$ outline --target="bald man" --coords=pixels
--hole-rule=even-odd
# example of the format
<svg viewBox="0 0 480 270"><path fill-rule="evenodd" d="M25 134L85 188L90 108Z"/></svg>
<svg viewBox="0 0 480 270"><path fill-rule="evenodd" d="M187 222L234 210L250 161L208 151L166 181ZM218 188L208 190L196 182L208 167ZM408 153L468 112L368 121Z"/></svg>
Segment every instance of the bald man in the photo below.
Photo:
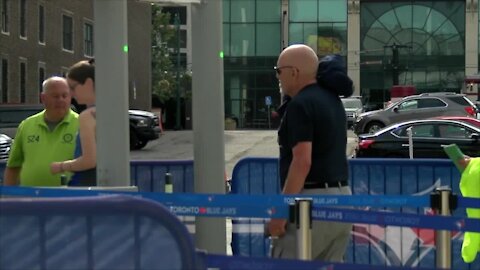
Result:
<svg viewBox="0 0 480 270"><path fill-rule="evenodd" d="M341 56L327 56L319 62L316 54L310 47L303 45L293 45L286 48L280 55L275 68L282 92L292 98L287 107L278 132L278 139L280 150L280 177L283 194L330 195L351 195L351 191L348 185L348 171L346 155L347 133L346 114L339 96L349 96L353 93L352 81L348 78ZM312 229L312 258L317 260L339 262L343 260L351 229L351 224L314 221ZM272 219L268 225L268 231L270 235L279 237L273 244L272 256L276 258L296 258L296 251L295 228L285 220L279 219Z"/></svg>
<svg viewBox="0 0 480 270"><path fill-rule="evenodd" d="M50 163L57 161L62 161L74 158L73 157L75 146L75 137L79 127L78 115L70 109L71 101L71 96L69 87L65 78L59 77L51 77L43 82L42 87L41 100L45 109L41 112L31 116L21 122L17 130L4 175L4 185L41 186L59 186L61 183L61 175L53 175L50 171Z"/></svg>

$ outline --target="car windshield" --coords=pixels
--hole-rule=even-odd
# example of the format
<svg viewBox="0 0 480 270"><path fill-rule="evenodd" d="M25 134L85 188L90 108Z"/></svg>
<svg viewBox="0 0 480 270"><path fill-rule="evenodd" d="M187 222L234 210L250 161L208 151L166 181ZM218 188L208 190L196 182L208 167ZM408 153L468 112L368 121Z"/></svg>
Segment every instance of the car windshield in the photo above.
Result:
<svg viewBox="0 0 480 270"><path fill-rule="evenodd" d="M343 104L345 108L362 108L362 104L361 100L357 99L342 99Z"/></svg>

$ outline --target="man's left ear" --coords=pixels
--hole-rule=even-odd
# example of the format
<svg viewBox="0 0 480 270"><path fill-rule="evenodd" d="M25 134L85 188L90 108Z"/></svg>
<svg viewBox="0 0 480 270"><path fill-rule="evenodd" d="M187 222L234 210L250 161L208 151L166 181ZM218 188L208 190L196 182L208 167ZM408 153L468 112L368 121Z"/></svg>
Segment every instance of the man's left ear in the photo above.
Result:
<svg viewBox="0 0 480 270"><path fill-rule="evenodd" d="M294 77L298 76L299 72L300 71L296 68L291 68L292 76L293 77Z"/></svg>

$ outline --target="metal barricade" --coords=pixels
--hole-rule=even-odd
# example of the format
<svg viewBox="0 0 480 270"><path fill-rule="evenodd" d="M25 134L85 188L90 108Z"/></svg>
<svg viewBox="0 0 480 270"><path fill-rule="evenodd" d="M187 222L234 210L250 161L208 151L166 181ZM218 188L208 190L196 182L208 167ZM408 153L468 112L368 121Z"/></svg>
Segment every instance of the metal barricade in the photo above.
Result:
<svg viewBox="0 0 480 270"><path fill-rule="evenodd" d="M349 181L351 185L353 194L392 195L422 195L429 194L440 186L451 186L454 193L459 193L459 186L460 174L451 161L446 159L349 159ZM349 263L361 263L375 265L386 265L431 267L435 266L435 234L434 230L414 228L355 224L351 236L351 240L347 251L345 261ZM276 194L280 193L277 158L244 158L237 163L232 174L232 194ZM260 219L233 219L232 250L234 255L266 257L270 248L269 239L265 238L263 229L266 220ZM462 233L452 232L452 245L451 252L452 264L459 269L473 269L480 268L480 262L470 265L465 264L461 258ZM421 209L404 207L400 208L372 208L372 210L391 211L399 211L418 214L434 214L430 208ZM465 216L464 211L456 211L453 216Z"/></svg>

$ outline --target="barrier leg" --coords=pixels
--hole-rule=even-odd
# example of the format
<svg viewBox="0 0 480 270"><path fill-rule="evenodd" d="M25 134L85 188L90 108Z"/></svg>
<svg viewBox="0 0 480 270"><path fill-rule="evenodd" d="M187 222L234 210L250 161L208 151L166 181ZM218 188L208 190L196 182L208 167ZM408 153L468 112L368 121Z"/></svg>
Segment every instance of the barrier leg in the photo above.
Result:
<svg viewBox="0 0 480 270"><path fill-rule="evenodd" d="M296 236L297 246L297 259L304 260L312 260L311 240L312 220L311 216L312 208L312 199L297 198L295 201L295 221L297 232Z"/></svg>
<svg viewBox="0 0 480 270"><path fill-rule="evenodd" d="M166 173L165 176L165 193L173 193L173 186L172 177L171 173Z"/></svg>
<svg viewBox="0 0 480 270"><path fill-rule="evenodd" d="M412 159L413 159L413 138L412 127L408 127L410 128L407 128L408 139L409 143L409 158Z"/></svg>
<svg viewBox="0 0 480 270"><path fill-rule="evenodd" d="M436 267L444 269L451 269L451 232L447 230L438 230L435 235L436 249ZM451 189L447 187L442 187L437 189L437 193L439 197L439 204L438 211L440 215L445 216L451 216L450 204L451 194Z"/></svg>

